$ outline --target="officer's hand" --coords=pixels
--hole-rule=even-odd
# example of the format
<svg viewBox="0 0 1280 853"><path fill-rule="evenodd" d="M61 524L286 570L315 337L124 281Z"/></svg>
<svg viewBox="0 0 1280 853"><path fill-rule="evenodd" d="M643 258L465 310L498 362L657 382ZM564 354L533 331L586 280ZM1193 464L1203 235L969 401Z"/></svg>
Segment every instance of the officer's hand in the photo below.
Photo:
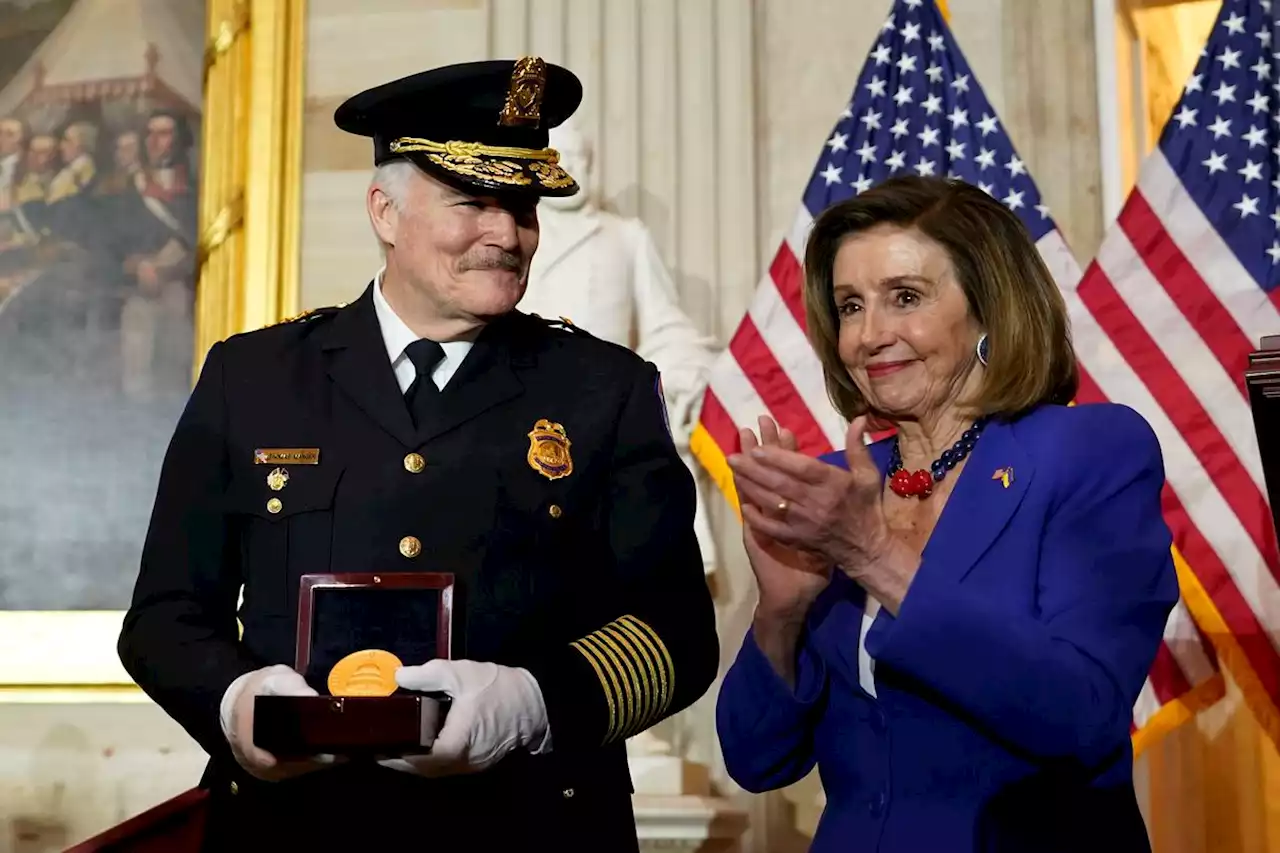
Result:
<svg viewBox="0 0 1280 853"><path fill-rule="evenodd" d="M382 761L384 766L425 776L478 772L492 766L514 749L524 748L536 754L550 749L550 735L545 704L538 683L527 670L485 662L437 660L419 666L403 667L396 672L397 684L406 690L447 693L453 700L429 755Z"/></svg>
<svg viewBox="0 0 1280 853"><path fill-rule="evenodd" d="M251 775L267 781L276 781L310 772L332 765L337 760L331 755L321 755L307 759L282 761L266 751L254 746L252 739L253 731L254 701L257 696L313 696L318 695L295 670L285 665L273 665L241 676L228 689L221 702L221 720L223 732L238 763Z"/></svg>

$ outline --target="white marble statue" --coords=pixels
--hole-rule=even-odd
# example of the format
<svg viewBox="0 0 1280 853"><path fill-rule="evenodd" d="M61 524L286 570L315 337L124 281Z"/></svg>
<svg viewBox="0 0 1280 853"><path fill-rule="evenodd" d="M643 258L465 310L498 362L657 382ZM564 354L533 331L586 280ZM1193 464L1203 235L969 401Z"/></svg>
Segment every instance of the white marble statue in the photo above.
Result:
<svg viewBox="0 0 1280 853"><path fill-rule="evenodd" d="M562 317L598 337L626 346L658 366L675 443L699 483L696 529L706 572L714 571L717 556L706 513L706 484L689 450L689 440L716 353L713 340L703 335L680 306L678 291L645 224L636 219L622 217L602 209L595 194L591 145L572 120L550 131L550 145L561 153L561 162L582 188L569 198L543 198L540 203L541 242L532 263L528 290L520 305L521 310L549 318Z"/></svg>

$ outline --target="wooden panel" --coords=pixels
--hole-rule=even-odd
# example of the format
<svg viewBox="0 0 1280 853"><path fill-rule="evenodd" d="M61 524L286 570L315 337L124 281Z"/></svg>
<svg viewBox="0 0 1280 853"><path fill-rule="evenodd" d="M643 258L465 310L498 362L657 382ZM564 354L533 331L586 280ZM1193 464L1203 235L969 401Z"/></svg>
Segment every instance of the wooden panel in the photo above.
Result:
<svg viewBox="0 0 1280 853"><path fill-rule="evenodd" d="M1144 124L1137 120L1141 98L1140 91L1142 63L1135 47L1137 36L1136 26L1125 0L1119 0L1115 16L1116 34L1116 48L1115 53L1117 85L1117 111L1119 120L1121 180L1125 197L1136 183L1141 160L1145 155Z"/></svg>

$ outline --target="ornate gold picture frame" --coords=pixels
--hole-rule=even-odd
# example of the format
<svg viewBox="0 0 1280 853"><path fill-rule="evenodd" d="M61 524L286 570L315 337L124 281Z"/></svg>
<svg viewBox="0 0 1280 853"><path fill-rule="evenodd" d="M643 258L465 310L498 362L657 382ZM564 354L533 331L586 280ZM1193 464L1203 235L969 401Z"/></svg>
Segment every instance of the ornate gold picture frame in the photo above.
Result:
<svg viewBox="0 0 1280 853"><path fill-rule="evenodd" d="M194 317L195 375L212 343L239 332L261 327L297 312L298 295L303 88L306 0L205 0L206 42L203 63L203 112L198 203L197 277ZM125 699L144 699L118 661L116 643L124 613L119 611L0 611L0 701L115 695Z"/></svg>

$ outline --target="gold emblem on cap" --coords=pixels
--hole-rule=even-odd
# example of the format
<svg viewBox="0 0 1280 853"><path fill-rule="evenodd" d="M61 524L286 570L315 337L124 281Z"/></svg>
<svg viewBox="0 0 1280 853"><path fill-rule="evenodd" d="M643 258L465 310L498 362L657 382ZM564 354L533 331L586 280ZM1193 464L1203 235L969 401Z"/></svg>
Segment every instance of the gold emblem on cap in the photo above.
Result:
<svg viewBox="0 0 1280 853"><path fill-rule="evenodd" d="M530 442L527 458L529 465L536 471L551 480L562 478L572 473L573 467L570 452L570 442L562 425L545 419L539 419L528 435Z"/></svg>
<svg viewBox="0 0 1280 853"><path fill-rule="evenodd" d="M283 468L277 467L267 475L266 482L269 488L273 491L279 491L283 489L289 480L289 473Z"/></svg>
<svg viewBox="0 0 1280 853"><path fill-rule="evenodd" d="M541 120L540 108L546 86L546 66L544 60L535 56L525 56L516 61L509 84L509 90L499 120L500 126L515 126L530 125L537 127Z"/></svg>

